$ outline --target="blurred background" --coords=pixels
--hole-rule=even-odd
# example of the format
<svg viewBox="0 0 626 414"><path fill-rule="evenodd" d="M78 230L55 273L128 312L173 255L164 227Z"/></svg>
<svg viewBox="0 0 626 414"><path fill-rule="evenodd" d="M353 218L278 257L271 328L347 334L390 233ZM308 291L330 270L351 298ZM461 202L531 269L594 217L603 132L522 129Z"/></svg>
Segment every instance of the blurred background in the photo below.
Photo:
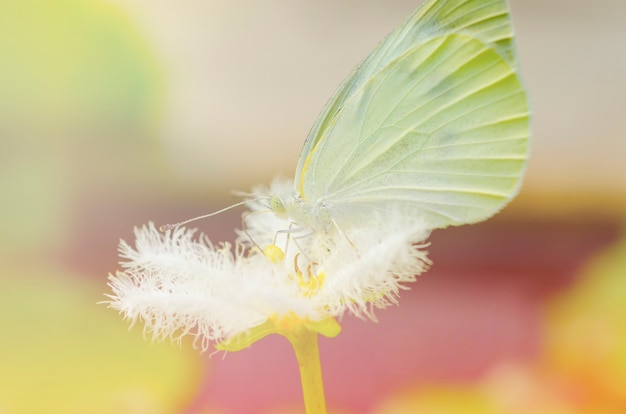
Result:
<svg viewBox="0 0 626 414"><path fill-rule="evenodd" d="M230 190L246 190L279 174L292 176L301 146L319 110L348 72L396 25L418 6L419 0L214 1L133 0L0 0L0 413L303 413L296 362L285 340L268 337L247 350L211 358L193 351L191 344L153 344L104 305L107 273L116 271L118 239L132 240L132 227L152 220L160 224L208 213L236 201ZM377 312L379 323L344 317L342 335L320 343L330 413L626 413L626 183L626 51L626 2L619 0L511 0L523 76L534 108L532 154L521 195L496 218L481 224L437 231L431 238L432 269L401 296L400 306ZM234 211L196 224L214 240L231 240L241 212Z"/></svg>

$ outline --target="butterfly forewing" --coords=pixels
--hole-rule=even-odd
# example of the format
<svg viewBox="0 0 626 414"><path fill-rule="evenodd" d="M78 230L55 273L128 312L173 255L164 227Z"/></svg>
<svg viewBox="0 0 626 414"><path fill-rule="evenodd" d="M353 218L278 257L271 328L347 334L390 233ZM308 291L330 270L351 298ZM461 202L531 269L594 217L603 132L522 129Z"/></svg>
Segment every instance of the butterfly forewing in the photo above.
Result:
<svg viewBox="0 0 626 414"><path fill-rule="evenodd" d="M402 26L390 35L364 62L338 93L338 100L328 105L317 124L317 135L309 136L299 164L299 190L307 204L321 201L333 209L336 220L344 213L355 217L355 213L386 209L395 204L422 216L430 228L474 222L488 217L500 209L517 191L526 161L528 130L528 107L525 93L518 76L511 41L511 29L505 1L428 1Z"/></svg>
<svg viewBox="0 0 626 414"><path fill-rule="evenodd" d="M496 51L513 67L518 66L512 40L513 35L507 3L503 0L430 0L425 2L410 16L377 46L341 85L326 105L316 120L302 149L296 173L296 188L298 185L307 156L333 120L335 119L347 100L377 73L403 53L415 46L436 37L448 34L465 34L478 39Z"/></svg>

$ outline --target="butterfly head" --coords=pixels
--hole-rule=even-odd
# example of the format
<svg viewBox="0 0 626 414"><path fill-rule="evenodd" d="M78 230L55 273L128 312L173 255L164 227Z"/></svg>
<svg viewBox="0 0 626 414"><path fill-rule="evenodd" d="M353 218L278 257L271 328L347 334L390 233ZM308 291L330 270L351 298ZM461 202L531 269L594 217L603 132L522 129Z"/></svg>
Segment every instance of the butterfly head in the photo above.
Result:
<svg viewBox="0 0 626 414"><path fill-rule="evenodd" d="M281 195L275 194L277 195L273 195L269 201L269 208L277 217L282 218L287 218L289 214L287 210L286 204Z"/></svg>

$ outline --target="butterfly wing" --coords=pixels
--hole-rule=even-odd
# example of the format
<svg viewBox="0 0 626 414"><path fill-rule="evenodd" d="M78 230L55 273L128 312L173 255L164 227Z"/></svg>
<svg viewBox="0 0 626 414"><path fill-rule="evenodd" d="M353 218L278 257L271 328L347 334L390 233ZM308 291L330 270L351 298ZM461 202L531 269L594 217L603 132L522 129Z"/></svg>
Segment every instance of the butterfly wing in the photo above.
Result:
<svg viewBox="0 0 626 414"><path fill-rule="evenodd" d="M487 218L505 205L517 191L525 164L529 131L529 111L525 92L518 75L509 14L505 1L429 0L375 49L343 84L321 114L305 143L296 174L296 189L307 203L320 201L332 208L336 215L372 210L386 210L392 204L400 205L424 217L428 226L435 228L474 222Z"/></svg>

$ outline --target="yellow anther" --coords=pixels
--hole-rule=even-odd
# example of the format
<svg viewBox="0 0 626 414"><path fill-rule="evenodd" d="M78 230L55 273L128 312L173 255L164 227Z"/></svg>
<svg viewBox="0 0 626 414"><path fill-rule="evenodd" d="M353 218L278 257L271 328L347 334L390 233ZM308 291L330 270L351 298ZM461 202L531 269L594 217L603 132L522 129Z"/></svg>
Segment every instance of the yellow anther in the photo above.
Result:
<svg viewBox="0 0 626 414"><path fill-rule="evenodd" d="M277 246L274 244L270 244L265 248L263 252L264 254L271 262L276 263L281 262L284 258L285 254L282 249L281 249Z"/></svg>

